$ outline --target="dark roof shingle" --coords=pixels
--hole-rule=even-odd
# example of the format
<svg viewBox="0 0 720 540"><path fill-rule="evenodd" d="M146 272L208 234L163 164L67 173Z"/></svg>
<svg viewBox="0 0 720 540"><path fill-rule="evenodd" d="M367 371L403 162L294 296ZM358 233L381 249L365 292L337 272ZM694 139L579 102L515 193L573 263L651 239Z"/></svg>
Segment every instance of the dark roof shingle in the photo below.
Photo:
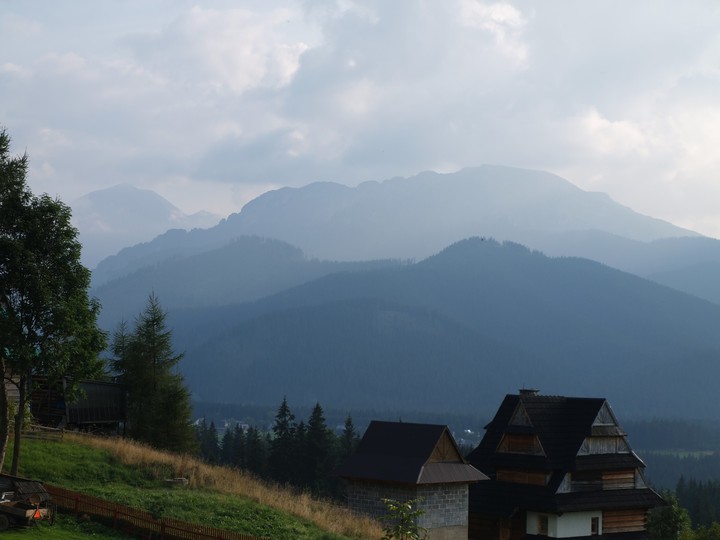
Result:
<svg viewBox="0 0 720 540"><path fill-rule="evenodd" d="M488 478L465 461L460 454L447 426L442 425L372 421L366 431L355 453L334 471L339 477L385 482L408 484L462 483L474 482ZM433 451L446 433L454 448L456 457L451 461L430 461Z"/></svg>

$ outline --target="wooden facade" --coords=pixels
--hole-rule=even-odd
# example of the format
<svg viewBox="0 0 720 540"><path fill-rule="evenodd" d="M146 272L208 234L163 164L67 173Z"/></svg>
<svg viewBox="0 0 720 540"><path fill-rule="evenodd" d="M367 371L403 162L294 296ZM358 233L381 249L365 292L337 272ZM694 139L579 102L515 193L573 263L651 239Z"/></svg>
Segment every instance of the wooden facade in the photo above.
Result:
<svg viewBox="0 0 720 540"><path fill-rule="evenodd" d="M67 393L67 380L61 379L50 383L46 380L37 378L33 382L33 389L30 397L31 413L40 425L56 428L67 428L114 433L119 433L127 418L126 405L126 392L123 386L115 383L102 381L82 381L78 383L79 391L75 397L70 399Z"/></svg>
<svg viewBox="0 0 720 540"><path fill-rule="evenodd" d="M490 476L490 480L471 487L470 498L469 538L488 540L521 540L527 538L589 538L610 535L614 538L645 539L646 518L649 510L664 503L658 495L646 485L643 474L644 464L632 450L607 401L603 399L542 396L535 391L522 391L517 395L506 396L480 444L468 457L470 463Z"/></svg>

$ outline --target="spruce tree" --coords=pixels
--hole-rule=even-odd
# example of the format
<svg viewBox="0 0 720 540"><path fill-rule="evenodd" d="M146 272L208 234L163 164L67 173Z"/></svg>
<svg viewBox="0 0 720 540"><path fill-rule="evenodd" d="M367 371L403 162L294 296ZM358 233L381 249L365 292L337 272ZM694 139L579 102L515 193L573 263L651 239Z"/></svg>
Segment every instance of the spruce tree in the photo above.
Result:
<svg viewBox="0 0 720 540"><path fill-rule="evenodd" d="M312 481L310 486L313 492L319 495L328 495L332 482L330 476L333 463L332 455L333 445L333 435L327 428L323 410L319 403L316 403L309 418L306 439L307 454L309 457L308 470L311 475Z"/></svg>
<svg viewBox="0 0 720 540"><path fill-rule="evenodd" d="M345 422L343 431L339 440L339 459L342 460L349 458L353 453L359 442L359 438L353 423L352 418L349 414Z"/></svg>
<svg viewBox="0 0 720 540"><path fill-rule="evenodd" d="M146 307L137 319L133 333L127 332L127 325L123 322L114 334L111 350L114 356L111 364L119 379L127 388L128 430L130 437L158 448L179 452L192 452L198 447L191 419L192 413L190 395L181 376L174 370L183 355L173 353L171 331L166 328L166 314L155 295L150 293Z"/></svg>
<svg viewBox="0 0 720 540"><path fill-rule="evenodd" d="M242 468L247 468L246 449L246 442L247 438L244 429L238 424L236 424L234 432L234 437L233 452L230 464Z"/></svg>
<svg viewBox="0 0 720 540"><path fill-rule="evenodd" d="M228 465L230 466L234 464L235 449L236 441L235 437L236 431L228 427L227 426L223 435L220 447L220 457L219 461L224 465Z"/></svg>
<svg viewBox="0 0 720 540"><path fill-rule="evenodd" d="M257 428L251 426L247 432L245 440L245 468L251 472L262 478L266 478L268 467L267 440L263 438Z"/></svg>
<svg viewBox="0 0 720 540"><path fill-rule="evenodd" d="M296 472L293 467L296 429L295 418L288 405L286 397L284 397L276 415L274 424L272 429L273 433L273 437L270 443L269 466L271 478L281 483L286 483L290 482Z"/></svg>

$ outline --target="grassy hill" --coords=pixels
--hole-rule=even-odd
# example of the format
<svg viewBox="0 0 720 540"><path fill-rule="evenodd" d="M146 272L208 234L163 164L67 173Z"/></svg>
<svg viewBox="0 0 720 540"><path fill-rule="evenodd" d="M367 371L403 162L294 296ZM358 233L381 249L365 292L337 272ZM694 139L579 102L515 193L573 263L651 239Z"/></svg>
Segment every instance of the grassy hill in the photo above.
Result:
<svg viewBox="0 0 720 540"><path fill-rule="evenodd" d="M381 533L375 522L354 515L345 509L281 487L269 486L240 471L207 465L192 457L168 454L125 440L66 435L63 441L23 440L20 475L29 477L144 510L157 515L275 539L324 540L379 537ZM174 477L189 478L188 487L170 487L162 480Z"/></svg>

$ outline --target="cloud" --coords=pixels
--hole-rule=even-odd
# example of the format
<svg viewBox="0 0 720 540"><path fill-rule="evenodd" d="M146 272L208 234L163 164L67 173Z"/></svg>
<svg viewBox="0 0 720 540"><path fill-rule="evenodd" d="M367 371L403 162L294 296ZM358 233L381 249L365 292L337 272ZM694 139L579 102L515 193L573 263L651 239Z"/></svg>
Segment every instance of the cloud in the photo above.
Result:
<svg viewBox="0 0 720 540"><path fill-rule="evenodd" d="M285 40L284 29L288 20L296 16L291 9L277 9L267 13L255 13L246 9L208 9L196 6L175 19L159 31L139 34L126 39L134 50L138 61L170 79L202 89L210 93L226 93L239 94L258 88L278 88L286 85L292 78L297 69L300 55L308 48L308 44L298 40Z"/></svg>
<svg viewBox="0 0 720 540"><path fill-rule="evenodd" d="M319 179L351 184L433 169L444 170L487 163L551 170L586 188L610 193L616 200L646 213L684 222L712 223L717 196L718 96L720 92L720 13L710 1L690 0L681 6L649 2L532 0L419 2L412 0L233 2L220 0L204 3L129 0L124 10L115 4L63 5L40 1L14 4L0 16L0 120L31 156L31 180L39 189L72 198L119 181L190 193L217 192L225 205L230 191L239 197L259 192L260 186L301 185Z"/></svg>

